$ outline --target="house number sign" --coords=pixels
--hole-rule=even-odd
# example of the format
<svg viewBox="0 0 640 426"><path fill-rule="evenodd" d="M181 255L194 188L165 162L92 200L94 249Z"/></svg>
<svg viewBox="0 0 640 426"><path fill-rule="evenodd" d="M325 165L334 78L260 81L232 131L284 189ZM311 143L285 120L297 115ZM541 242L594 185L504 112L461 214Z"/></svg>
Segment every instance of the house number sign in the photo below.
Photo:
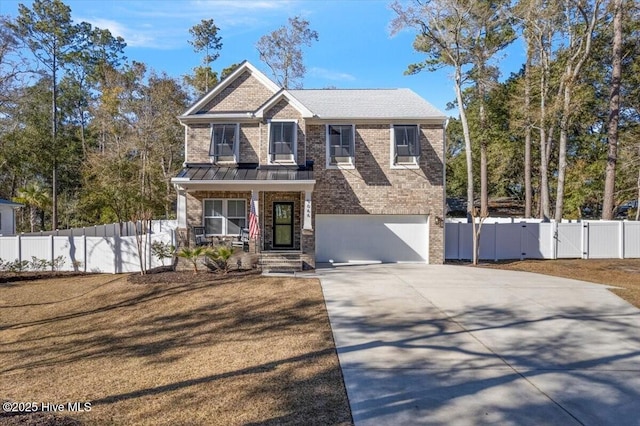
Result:
<svg viewBox="0 0 640 426"><path fill-rule="evenodd" d="M304 215L304 220L303 229L310 230L312 229L312 195L311 191L305 191Z"/></svg>

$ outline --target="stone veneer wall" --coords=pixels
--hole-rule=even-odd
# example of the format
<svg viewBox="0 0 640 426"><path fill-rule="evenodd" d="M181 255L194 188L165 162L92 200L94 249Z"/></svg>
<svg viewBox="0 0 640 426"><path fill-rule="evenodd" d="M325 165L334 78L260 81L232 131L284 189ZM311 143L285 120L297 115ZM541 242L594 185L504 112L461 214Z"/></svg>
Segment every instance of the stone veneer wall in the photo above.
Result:
<svg viewBox="0 0 640 426"><path fill-rule="evenodd" d="M443 131L442 127L432 127L421 125L421 153L419 169L392 169L390 148L391 144L390 124L356 124L355 129L355 169L344 170L334 169L326 169L325 144L325 125L307 125L308 156L314 160L314 173L316 184L313 196L314 214L421 214L430 216L430 238L429 259L430 263L443 263L444 234L440 219L436 222L436 218L443 219Z"/></svg>

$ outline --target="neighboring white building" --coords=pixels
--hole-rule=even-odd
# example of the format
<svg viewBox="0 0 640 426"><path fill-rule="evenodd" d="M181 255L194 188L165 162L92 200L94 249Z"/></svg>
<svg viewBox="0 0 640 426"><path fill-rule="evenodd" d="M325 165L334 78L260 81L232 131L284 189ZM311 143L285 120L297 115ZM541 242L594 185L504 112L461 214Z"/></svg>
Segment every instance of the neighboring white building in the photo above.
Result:
<svg viewBox="0 0 640 426"><path fill-rule="evenodd" d="M0 199L0 235L6 236L9 235L14 235L16 231L15 210L24 206L21 204L12 202L4 199Z"/></svg>

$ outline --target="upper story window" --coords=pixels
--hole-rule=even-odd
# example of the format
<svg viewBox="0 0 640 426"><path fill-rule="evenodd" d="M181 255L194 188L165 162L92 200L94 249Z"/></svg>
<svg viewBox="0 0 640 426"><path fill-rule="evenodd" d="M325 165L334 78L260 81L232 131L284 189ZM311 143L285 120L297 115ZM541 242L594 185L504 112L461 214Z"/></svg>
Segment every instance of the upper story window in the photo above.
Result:
<svg viewBox="0 0 640 426"><path fill-rule="evenodd" d="M419 129L417 125L392 125L392 166L400 166L404 167L409 166L418 166L420 153L420 146Z"/></svg>
<svg viewBox="0 0 640 426"><path fill-rule="evenodd" d="M269 152L269 163L295 163L296 161L297 126L296 121L270 121Z"/></svg>
<svg viewBox="0 0 640 426"><path fill-rule="evenodd" d="M210 154L214 162L238 162L238 124L212 124Z"/></svg>
<svg viewBox="0 0 640 426"><path fill-rule="evenodd" d="M338 167L352 167L354 164L355 150L355 134L353 125L327 125L327 167L333 166Z"/></svg>

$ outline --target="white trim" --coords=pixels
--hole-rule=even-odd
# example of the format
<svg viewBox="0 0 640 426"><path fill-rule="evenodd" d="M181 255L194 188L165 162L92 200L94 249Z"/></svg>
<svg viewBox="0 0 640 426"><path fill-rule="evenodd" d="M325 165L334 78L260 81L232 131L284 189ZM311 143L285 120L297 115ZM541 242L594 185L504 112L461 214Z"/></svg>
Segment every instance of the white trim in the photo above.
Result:
<svg viewBox="0 0 640 426"><path fill-rule="evenodd" d="M226 165L230 165L239 163L239 142L240 123L210 123L210 137L209 152L210 162L217 164ZM231 126L231 125L235 126L234 135L234 140L233 151L234 161L216 161L215 156L211 154L213 147L214 126Z"/></svg>
<svg viewBox="0 0 640 426"><path fill-rule="evenodd" d="M393 170L415 170L420 168L420 156L414 157L416 162L412 163L408 163L396 164L394 160L395 158L395 131L394 126L397 125L407 126L408 125L415 125L417 128L417 133L418 143L420 146L420 152L422 151L421 130L420 125L415 123L407 124L392 123L390 126L390 168Z"/></svg>
<svg viewBox="0 0 640 426"><path fill-rule="evenodd" d="M331 164L330 159L330 147L329 126L347 126L350 124L344 124L326 123L325 126L325 169L344 169L351 170L356 168L355 163L355 124L351 124L352 130L352 139L351 144L353 151L349 163L345 163Z"/></svg>
<svg viewBox="0 0 640 426"><path fill-rule="evenodd" d="M228 76L213 88L213 89L194 104L183 114L183 117L196 113L202 109L205 106L215 97L246 71L247 71L260 82L269 90L275 93L280 89L278 85L272 81L264 74L255 67L252 64L245 60Z"/></svg>
<svg viewBox="0 0 640 426"><path fill-rule="evenodd" d="M218 120L222 120L238 122L253 122L257 121L253 112L247 111L249 112L231 113L214 113L191 115L184 115L176 117L182 124L191 123L189 124L206 123Z"/></svg>
<svg viewBox="0 0 640 426"><path fill-rule="evenodd" d="M298 119L272 119L267 121L267 134L268 138L267 155L267 165L292 165L297 164L298 154L297 149L298 129L299 131ZM272 161L270 156L271 140L271 122L276 123L294 123L293 142L292 150L293 152L293 160L284 162L280 161Z"/></svg>
<svg viewBox="0 0 640 426"><path fill-rule="evenodd" d="M264 103L255 113L255 117L259 118L263 118L266 111L278 103L282 99L286 98L287 102L295 108L300 113L303 118L310 118L315 115L299 101L285 89L281 89L281 90Z"/></svg>
<svg viewBox="0 0 640 426"><path fill-rule="evenodd" d="M184 157L183 165L184 167L187 163L188 152L188 134L189 128L186 124L182 123L180 124L183 125L184 129Z"/></svg>
<svg viewBox="0 0 640 426"><path fill-rule="evenodd" d="M202 224L205 228L205 236L223 236L236 235L239 233L229 233L228 224L230 218L228 212L228 201L243 201L245 205L244 211L244 215L245 227L246 228L248 224L247 209L247 200L243 198L203 198L202 201ZM205 216L205 201L222 201L222 216ZM205 220L208 218L213 219L219 218L222 219L222 234L206 234L206 224ZM242 218L237 216L233 216L232 219L237 219Z"/></svg>

